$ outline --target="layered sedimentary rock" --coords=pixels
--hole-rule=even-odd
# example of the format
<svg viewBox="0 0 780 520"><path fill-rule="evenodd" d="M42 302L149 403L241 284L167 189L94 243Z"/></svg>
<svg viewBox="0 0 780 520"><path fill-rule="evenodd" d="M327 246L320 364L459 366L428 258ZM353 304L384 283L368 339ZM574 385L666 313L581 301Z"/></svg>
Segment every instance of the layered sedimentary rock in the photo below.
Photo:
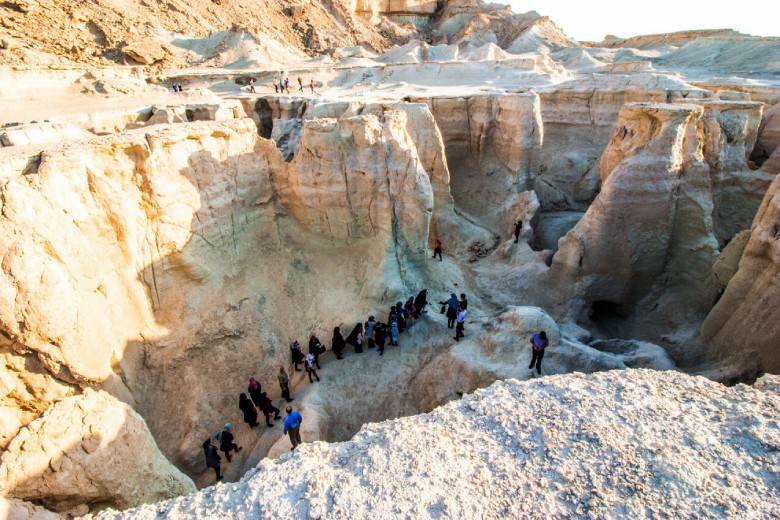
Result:
<svg viewBox="0 0 780 520"><path fill-rule="evenodd" d="M728 359L746 351L760 359L762 370L771 373L780 371L780 325L775 317L776 311L780 306L780 174L771 184L755 218L750 236L739 264L739 269L729 282L723 295L707 317L701 329L701 340L714 355Z"/></svg>
<svg viewBox="0 0 780 520"><path fill-rule="evenodd" d="M0 486L4 494L17 498L42 504L51 509L65 511L94 505L124 508L165 499L195 491L193 482L169 463L160 452L142 418L129 407L104 392L98 392L88 389L82 394L59 401L19 433L3 453L0 469Z"/></svg>
<svg viewBox="0 0 780 520"><path fill-rule="evenodd" d="M578 320L605 319L602 311L608 311L610 319L629 318L642 322L642 333L647 334L685 330L685 325L703 317L712 305L715 295L710 278L717 247L712 226L713 206L709 168L704 159L697 126L704 109L693 105L639 104L624 105L617 128L601 160L602 192L572 231L562 239L549 274L549 282L557 286L568 303L570 316ZM675 352L677 360L690 361L680 352Z"/></svg>

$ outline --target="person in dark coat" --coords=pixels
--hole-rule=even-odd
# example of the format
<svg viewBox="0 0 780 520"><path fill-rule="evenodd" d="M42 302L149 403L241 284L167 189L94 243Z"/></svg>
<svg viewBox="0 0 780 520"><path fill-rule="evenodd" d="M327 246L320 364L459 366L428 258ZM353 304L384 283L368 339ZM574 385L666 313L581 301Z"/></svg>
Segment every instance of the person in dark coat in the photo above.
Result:
<svg viewBox="0 0 780 520"><path fill-rule="evenodd" d="M428 303L427 298L428 290L424 289L418 294L414 301L414 305L417 313L416 317L419 317L422 313L426 312L425 307Z"/></svg>
<svg viewBox="0 0 780 520"><path fill-rule="evenodd" d="M436 236L435 239L435 245L433 257L435 260L436 256L438 256L441 262L442 260L442 243L440 237Z"/></svg>
<svg viewBox="0 0 780 520"><path fill-rule="evenodd" d="M290 395L289 382L289 378L283 366L280 366L277 376L280 386L282 395L289 404L293 399Z"/></svg>
<svg viewBox="0 0 780 520"><path fill-rule="evenodd" d="M221 457L219 456L217 448L211 443L211 439L206 439L202 445L204 452L207 467L214 469L216 474L216 480L219 481L223 479L220 472L221 466Z"/></svg>
<svg viewBox="0 0 780 520"><path fill-rule="evenodd" d="M407 326L406 321L406 313L402 302L398 301L395 306L396 308L396 315L398 323L399 332L404 332Z"/></svg>
<svg viewBox="0 0 780 520"><path fill-rule="evenodd" d="M319 362L319 356L326 351L326 349L315 335L311 335L309 342L309 354L313 356L316 368L321 369Z"/></svg>
<svg viewBox="0 0 780 520"><path fill-rule="evenodd" d="M446 314L448 321L447 328L454 328L460 303L455 293L451 293L449 300L438 302L442 305L446 305Z"/></svg>
<svg viewBox="0 0 780 520"><path fill-rule="evenodd" d="M414 305L414 297L410 296L406 303L404 305L405 316L407 324L407 327L411 327L415 323L416 308Z"/></svg>
<svg viewBox="0 0 780 520"><path fill-rule="evenodd" d="M298 365L304 361L304 355L300 345L298 341L294 340L290 346L292 361L295 371L302 371L302 369L298 368Z"/></svg>
<svg viewBox="0 0 780 520"><path fill-rule="evenodd" d="M541 365L545 350L549 345L549 341L545 331L541 331L531 335L530 342L532 346L532 359L528 369L532 371L535 365L538 374L541 374Z"/></svg>
<svg viewBox="0 0 780 520"><path fill-rule="evenodd" d="M385 342L387 335L387 325L381 322L377 322L374 328L375 342L380 356L383 355Z"/></svg>
<svg viewBox="0 0 780 520"><path fill-rule="evenodd" d="M465 293L461 293L460 296L460 307L467 310L468 306L468 302Z"/></svg>
<svg viewBox="0 0 780 520"><path fill-rule="evenodd" d="M522 220L518 220L515 224L514 231L515 240L513 241L516 243L518 242L519 236L522 230L523 223Z"/></svg>
<svg viewBox="0 0 780 520"><path fill-rule="evenodd" d="M251 428L258 426L257 418L258 416L257 412L254 406L250 400L245 393L241 393L239 401L239 409L243 412L244 420Z"/></svg>
<svg viewBox="0 0 780 520"><path fill-rule="evenodd" d="M280 410L274 406L272 402L265 392L262 392L260 396L260 404L259 406L265 417L267 426L270 427L274 426L274 424L270 422L270 418L273 413L275 415L274 419L277 420L280 418Z"/></svg>
<svg viewBox="0 0 780 520"><path fill-rule="evenodd" d="M220 442L220 449L225 455L228 462L232 461L230 453L232 451L239 452L243 449L236 444L235 445L233 434L231 433L232 427L232 423L226 423L225 427L218 435L218 439Z"/></svg>
<svg viewBox="0 0 780 520"><path fill-rule="evenodd" d="M332 344L331 348L333 352L339 360L343 359L342 353L345 347L346 343L340 331L340 327L335 327L334 330L332 340Z"/></svg>
<svg viewBox="0 0 780 520"><path fill-rule="evenodd" d="M260 383L253 378L250 378L248 386L247 391L251 399L255 406L259 407L260 399L260 395L262 391Z"/></svg>
<svg viewBox="0 0 780 520"><path fill-rule="evenodd" d="M352 330L346 340L347 344L353 345L356 353L363 353L363 325L359 322Z"/></svg>

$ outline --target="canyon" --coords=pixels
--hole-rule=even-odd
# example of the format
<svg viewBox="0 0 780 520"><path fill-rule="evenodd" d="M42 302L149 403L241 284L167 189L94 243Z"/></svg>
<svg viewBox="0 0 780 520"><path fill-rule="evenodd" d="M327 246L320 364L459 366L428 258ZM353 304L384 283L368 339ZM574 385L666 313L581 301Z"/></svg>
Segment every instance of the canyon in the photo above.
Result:
<svg viewBox="0 0 780 520"><path fill-rule="evenodd" d="M17 1L0 5L0 358L0 511L15 519L82 516L154 518L436 516L621 516L679 511L708 516L771 515L780 511L778 385L780 329L774 316L780 304L780 61L780 39L711 30L578 43L547 17L472 0L433 2L305 2L268 5L265 17L247 3L163 7L149 2L78 6L63 1ZM291 365L289 343L316 335L330 347L333 327L349 330L427 288L428 311L379 357L374 349L322 357L321 382L312 383ZM252 376L282 409L276 375L281 365L289 372L305 445L293 451L280 426L250 428L239 419L238 396ZM200 447L229 421L243 450L222 466L226 482L216 484ZM438 308L451 292L469 296L466 337L456 342ZM550 338L542 377L528 370L530 335L543 329ZM431 259L437 236L443 242L443 259ZM476 499L485 487L497 490L483 503ZM510 466L522 459L523 479ZM288 92L273 84L289 77ZM37 23L57 30L32 31Z"/></svg>

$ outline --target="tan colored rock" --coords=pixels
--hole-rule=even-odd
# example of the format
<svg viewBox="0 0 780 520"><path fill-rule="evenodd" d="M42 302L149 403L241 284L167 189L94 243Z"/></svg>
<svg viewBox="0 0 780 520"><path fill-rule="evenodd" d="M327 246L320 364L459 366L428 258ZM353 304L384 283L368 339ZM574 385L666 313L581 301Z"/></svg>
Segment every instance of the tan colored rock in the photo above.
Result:
<svg viewBox="0 0 780 520"><path fill-rule="evenodd" d="M19 500L0 497L0 517L15 520L61 520L62 516L30 503Z"/></svg>
<svg viewBox="0 0 780 520"><path fill-rule="evenodd" d="M123 508L164 499L195 491L192 481L169 463L159 451L143 419L131 409L106 393L87 389L84 394L67 398L56 403L39 419L35 420L19 433L3 454L0 472L0 484L5 494L20 499L39 502L55 510L67 510L82 504Z"/></svg>
<svg viewBox="0 0 780 520"><path fill-rule="evenodd" d="M641 330L633 333L657 337L671 330L681 332L706 314L715 297L710 276L717 249L712 229L712 200L708 167L704 160L696 124L704 111L697 106L635 103L625 105L613 137L602 158L603 191L574 228L563 238L548 275L549 284L559 287L556 297L569 302L571 317L581 321L606 319L601 313L605 310L623 318L622 326L630 328L633 319ZM690 353L674 352L678 359L684 360Z"/></svg>
<svg viewBox="0 0 780 520"><path fill-rule="evenodd" d="M713 266L713 272L714 278L718 291L722 292L726 287L733 276L737 272L740 260L747 243L750 236L750 230L743 230L733 237L720 253L717 258Z"/></svg>
<svg viewBox="0 0 780 520"><path fill-rule="evenodd" d="M739 264L739 269L729 282L723 295L704 321L701 330L701 339L711 353L720 358L728 359L743 351L748 351L761 361L761 370L771 373L780 372L780 352L777 348L780 337L780 325L774 317L776 309L780 308L780 175L777 175L769 188L755 218L749 239Z"/></svg>
<svg viewBox="0 0 780 520"><path fill-rule="evenodd" d="M768 159L772 154L780 145L780 102L771 106L766 107L764 111L758 132L758 136L755 147L751 155L751 159L760 163Z"/></svg>
<svg viewBox="0 0 780 520"><path fill-rule="evenodd" d="M133 60L143 65L151 65L164 59L168 53L166 49L160 43L148 38L146 39L140 39L132 41L122 48L122 51Z"/></svg>

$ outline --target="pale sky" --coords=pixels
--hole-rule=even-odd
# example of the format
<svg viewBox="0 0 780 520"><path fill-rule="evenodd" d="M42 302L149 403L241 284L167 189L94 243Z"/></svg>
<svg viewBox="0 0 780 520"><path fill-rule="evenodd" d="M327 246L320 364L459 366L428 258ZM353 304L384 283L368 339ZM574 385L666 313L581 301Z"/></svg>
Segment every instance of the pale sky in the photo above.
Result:
<svg viewBox="0 0 780 520"><path fill-rule="evenodd" d="M686 30L730 28L745 33L761 36L780 36L780 0L745 0L739 1L709 0L535 0L496 0L496 3L509 4L517 14L533 10L540 14L548 16L569 36L577 40L601 41L605 35L610 34L620 37L671 32Z"/></svg>

